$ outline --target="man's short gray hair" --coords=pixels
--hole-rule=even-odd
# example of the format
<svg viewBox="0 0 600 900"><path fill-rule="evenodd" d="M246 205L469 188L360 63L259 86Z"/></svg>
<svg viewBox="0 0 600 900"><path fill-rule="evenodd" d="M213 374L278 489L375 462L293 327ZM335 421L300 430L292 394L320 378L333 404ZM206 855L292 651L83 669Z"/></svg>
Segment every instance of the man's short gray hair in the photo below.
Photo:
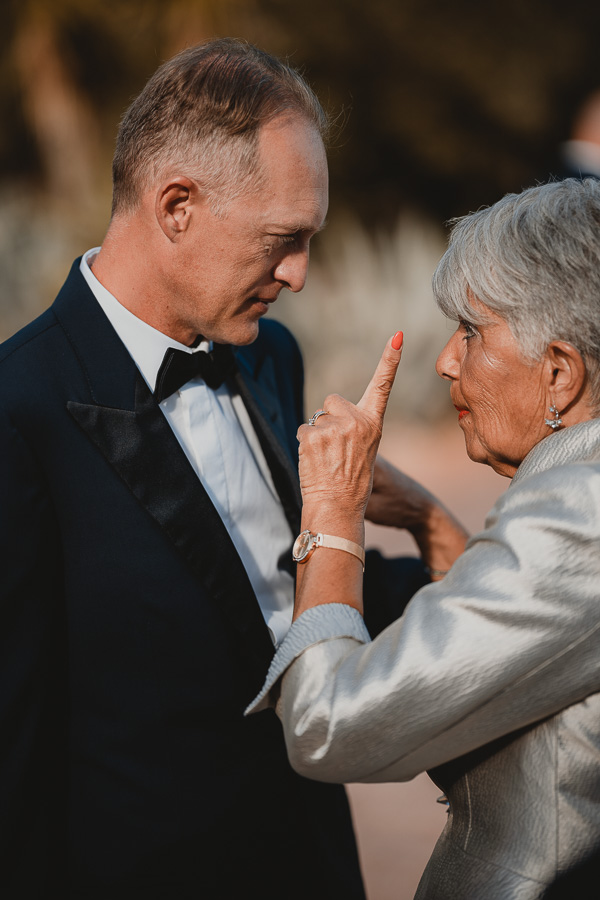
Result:
<svg viewBox="0 0 600 900"><path fill-rule="evenodd" d="M258 137L261 126L278 117L289 115L302 117L325 138L329 121L314 93L299 73L285 63L249 44L228 37L197 45L181 52L158 69L125 113L120 126L113 162L113 214L132 211L138 206L142 193L169 169L180 168L180 172L196 179L215 212L219 212L258 176Z"/></svg>
<svg viewBox="0 0 600 900"><path fill-rule="evenodd" d="M448 318L483 324L486 312L474 308L472 300L479 301L506 321L527 359L538 360L552 340L562 340L571 343L581 354L585 362L594 401L600 404L600 181L590 178L582 180L570 178L528 189L519 194L509 194L492 206L454 221L448 248L437 267L433 277L433 292L439 307Z"/></svg>

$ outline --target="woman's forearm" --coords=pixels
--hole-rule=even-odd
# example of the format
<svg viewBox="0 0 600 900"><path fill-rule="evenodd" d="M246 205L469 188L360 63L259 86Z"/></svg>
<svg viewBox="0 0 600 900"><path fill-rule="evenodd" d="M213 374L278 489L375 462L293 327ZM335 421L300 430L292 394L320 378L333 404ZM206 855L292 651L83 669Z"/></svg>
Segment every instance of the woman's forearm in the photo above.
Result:
<svg viewBox="0 0 600 900"><path fill-rule="evenodd" d="M448 571L464 550L469 535L457 519L426 489L413 479L379 456L375 465L373 488L367 507L367 518L376 524L409 530L416 542L425 565L431 569L433 581L442 576L434 573Z"/></svg>
<svg viewBox="0 0 600 900"><path fill-rule="evenodd" d="M361 561L351 553L341 550L317 547L306 562L298 563L296 597L294 612L294 620L307 609L325 603L346 603L363 613L362 588L363 569ZM302 516L302 531L307 529L314 533L319 532L348 540L364 548L364 520L361 513L343 510L338 507L328 507L322 503L315 506L305 505Z"/></svg>

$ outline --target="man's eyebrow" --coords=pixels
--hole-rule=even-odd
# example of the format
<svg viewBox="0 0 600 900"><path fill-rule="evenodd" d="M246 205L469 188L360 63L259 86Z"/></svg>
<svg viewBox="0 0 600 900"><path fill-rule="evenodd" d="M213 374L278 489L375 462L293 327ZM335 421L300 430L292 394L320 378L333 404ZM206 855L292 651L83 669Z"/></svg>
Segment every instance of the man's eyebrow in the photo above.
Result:
<svg viewBox="0 0 600 900"><path fill-rule="evenodd" d="M327 226L327 220L324 220L322 224L316 227L312 224L302 223L297 222L291 225L277 224L268 225L266 229L276 229L281 232L293 234L301 232L309 231L316 234L322 231Z"/></svg>
<svg viewBox="0 0 600 900"><path fill-rule="evenodd" d="M313 225L303 224L299 224L292 230L295 232L310 231L316 234L320 232L325 228L327 224L327 220L323 220L325 221L320 225L315 228Z"/></svg>

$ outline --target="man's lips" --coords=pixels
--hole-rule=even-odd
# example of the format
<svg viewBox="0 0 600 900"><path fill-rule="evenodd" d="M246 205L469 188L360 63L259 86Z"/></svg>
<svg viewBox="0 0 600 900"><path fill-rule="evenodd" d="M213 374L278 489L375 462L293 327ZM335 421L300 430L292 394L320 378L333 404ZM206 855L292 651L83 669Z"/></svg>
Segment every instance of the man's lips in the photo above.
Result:
<svg viewBox="0 0 600 900"><path fill-rule="evenodd" d="M256 304L262 306L264 309L266 311L270 305L276 301L279 297L263 297L255 295L249 298L249 302L252 304Z"/></svg>

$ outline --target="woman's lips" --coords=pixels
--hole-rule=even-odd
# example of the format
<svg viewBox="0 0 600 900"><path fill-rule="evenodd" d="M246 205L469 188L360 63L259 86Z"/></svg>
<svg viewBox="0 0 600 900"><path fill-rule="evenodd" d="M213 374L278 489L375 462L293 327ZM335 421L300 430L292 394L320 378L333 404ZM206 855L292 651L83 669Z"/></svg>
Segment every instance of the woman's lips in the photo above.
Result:
<svg viewBox="0 0 600 900"><path fill-rule="evenodd" d="M469 411L467 409L459 407L455 405L456 410L457 408L458 414L458 420L460 421L464 416L468 414Z"/></svg>

